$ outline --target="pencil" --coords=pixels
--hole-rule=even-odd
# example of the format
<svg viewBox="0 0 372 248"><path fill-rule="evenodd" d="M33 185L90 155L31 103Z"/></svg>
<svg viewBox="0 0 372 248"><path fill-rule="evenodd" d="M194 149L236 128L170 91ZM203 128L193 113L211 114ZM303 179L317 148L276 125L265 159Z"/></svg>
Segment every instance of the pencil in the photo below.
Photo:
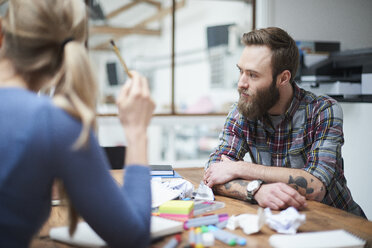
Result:
<svg viewBox="0 0 372 248"><path fill-rule="evenodd" d="M124 60L122 57L118 48L115 44L113 40L110 40L110 42L114 50L114 51L118 57L124 69L124 70L129 77L132 78L132 76L128 69Z"/></svg>

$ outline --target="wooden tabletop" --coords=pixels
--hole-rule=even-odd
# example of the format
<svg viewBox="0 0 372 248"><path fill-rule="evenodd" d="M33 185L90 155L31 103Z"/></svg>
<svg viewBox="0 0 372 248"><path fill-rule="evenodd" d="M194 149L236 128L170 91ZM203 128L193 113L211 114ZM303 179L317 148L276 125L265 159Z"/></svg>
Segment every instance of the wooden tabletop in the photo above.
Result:
<svg viewBox="0 0 372 248"><path fill-rule="evenodd" d="M298 228L298 233L320 231L326 230L343 229L352 233L367 241L367 247L372 247L372 222L339 209L335 208L313 201L308 201L308 205L306 209L300 211L300 213L306 214L306 222ZM53 206L49 219L42 229L37 237L35 237L31 245L32 248L54 247L59 248L73 247L52 240L47 236L51 227L67 225L67 218L64 206ZM212 212L217 214L222 213L228 213L229 216L247 213L253 214L257 213L258 206L243 201L216 195L214 200L223 202L227 205L223 208ZM237 234L246 237L247 241L247 247L270 247L268 240L271 235L277 233L265 225L260 232L252 235L245 235L241 229L233 231ZM179 174L192 183L197 188L201 180L203 173L203 168L181 168L176 170ZM112 174L115 180L122 185L123 170L113 170ZM152 247L161 247L168 242L171 237L167 237L162 240L152 245ZM187 244L188 238L188 233L186 230L182 235L182 243L177 247L182 247ZM214 247L229 247L219 241L215 241ZM278 213L278 211L273 211L273 213Z"/></svg>

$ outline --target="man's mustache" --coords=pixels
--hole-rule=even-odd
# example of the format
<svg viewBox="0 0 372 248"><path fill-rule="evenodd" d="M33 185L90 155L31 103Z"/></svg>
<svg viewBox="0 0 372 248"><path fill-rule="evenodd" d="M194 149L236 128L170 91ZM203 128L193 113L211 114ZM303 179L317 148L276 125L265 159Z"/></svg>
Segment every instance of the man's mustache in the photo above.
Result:
<svg viewBox="0 0 372 248"><path fill-rule="evenodd" d="M238 92L241 94L243 94L251 96L251 94L248 89L238 89Z"/></svg>

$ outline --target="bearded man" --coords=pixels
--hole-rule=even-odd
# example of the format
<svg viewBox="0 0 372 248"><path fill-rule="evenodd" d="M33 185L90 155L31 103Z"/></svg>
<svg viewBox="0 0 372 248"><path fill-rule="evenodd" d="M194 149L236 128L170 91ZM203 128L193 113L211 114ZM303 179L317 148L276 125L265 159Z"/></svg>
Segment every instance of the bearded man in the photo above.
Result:
<svg viewBox="0 0 372 248"><path fill-rule="evenodd" d="M238 86L240 97L238 103L233 105L220 136L220 143L207 162L204 177L204 183L213 189L215 193L243 200L276 210L283 209L292 206L298 209L306 207L306 200L315 200L344 210L366 218L360 206L354 202L344 176L343 161L341 149L344 142L343 133L343 114L340 105L333 99L327 96L317 96L298 87L294 81L299 59L299 53L295 42L283 29L272 27L253 31L243 35L242 40L245 47L237 65L240 75ZM248 152L252 162L243 161Z"/></svg>

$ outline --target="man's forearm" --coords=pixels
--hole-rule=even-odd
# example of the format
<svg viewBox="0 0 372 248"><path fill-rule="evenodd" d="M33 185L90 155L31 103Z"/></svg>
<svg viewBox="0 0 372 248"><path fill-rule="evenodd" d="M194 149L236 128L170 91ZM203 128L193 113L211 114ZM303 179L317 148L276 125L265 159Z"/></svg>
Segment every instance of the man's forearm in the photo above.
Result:
<svg viewBox="0 0 372 248"><path fill-rule="evenodd" d="M306 206L306 202L305 197L301 196L298 192L286 184L282 183L274 183L270 184L265 184L261 186L255 195L255 199L260 206L265 208L269 207L276 210L282 209L286 209L287 207L292 206L298 209L302 208ZM213 190L215 194L217 194L245 201L247 200L247 186L249 181L242 179L236 179L227 183L213 186Z"/></svg>
<svg viewBox="0 0 372 248"><path fill-rule="evenodd" d="M267 182L282 182L286 183L294 188L302 195L306 197L306 199L320 201L324 198L326 192L323 183L318 179L309 173L301 169L290 168L274 167L269 167L265 177L263 180Z"/></svg>
<svg viewBox="0 0 372 248"><path fill-rule="evenodd" d="M250 165L245 168L243 166L241 171L242 173L241 177L248 180L256 179L260 179L267 183L271 183L282 182L287 184L291 186L297 190L300 194L311 200L321 201L323 199L326 192L323 183L318 179L309 173L301 169L279 167L275 167L259 165L250 163Z"/></svg>
<svg viewBox="0 0 372 248"><path fill-rule="evenodd" d="M241 200L246 200L247 198L246 188L248 183L248 181L241 179L236 179L231 181L224 184L218 185L214 185L213 188L214 193L220 195L227 196L233 198L235 198Z"/></svg>

